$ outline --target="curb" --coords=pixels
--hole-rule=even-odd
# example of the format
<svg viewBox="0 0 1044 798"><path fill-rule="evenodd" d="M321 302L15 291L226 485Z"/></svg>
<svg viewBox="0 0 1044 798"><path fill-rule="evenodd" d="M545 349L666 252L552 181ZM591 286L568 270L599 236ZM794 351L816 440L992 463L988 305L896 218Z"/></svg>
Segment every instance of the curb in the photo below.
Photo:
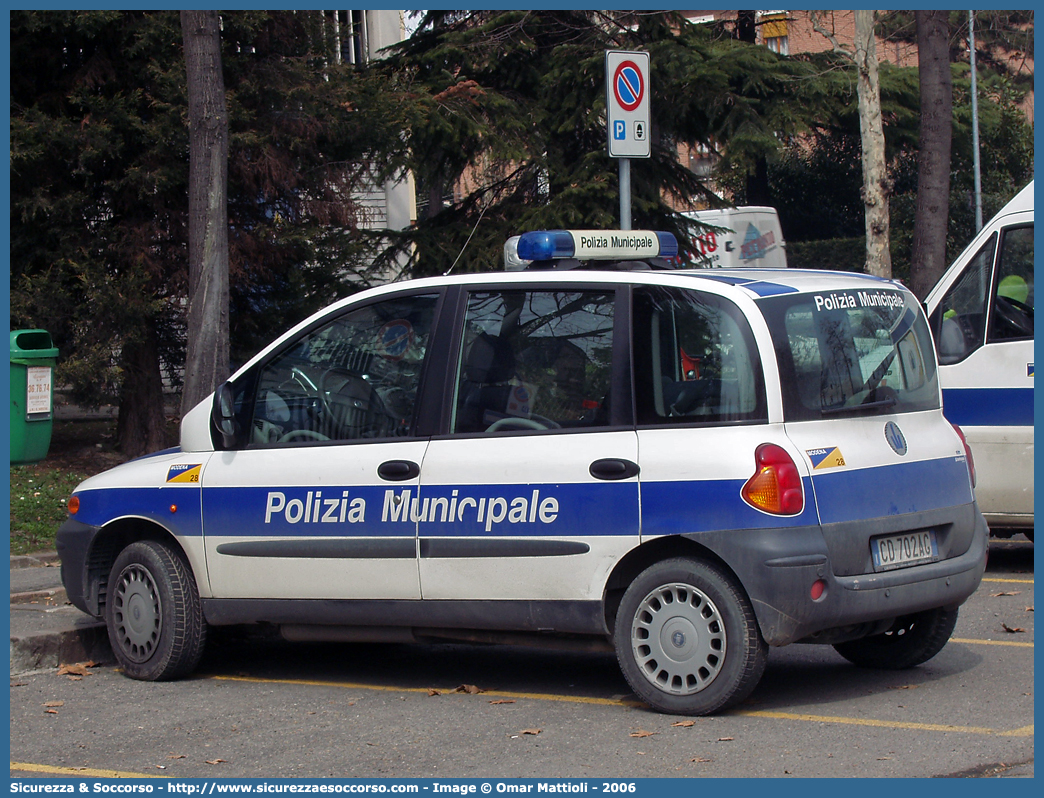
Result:
<svg viewBox="0 0 1044 798"><path fill-rule="evenodd" d="M36 671L56 669L62 665L94 660L99 663L110 663L114 662L104 623L92 620L75 628L58 631L37 633L11 638L10 673L12 677Z"/></svg>
<svg viewBox="0 0 1044 798"><path fill-rule="evenodd" d="M11 593L10 602L12 605L19 604L41 604L47 606L59 606L69 603L67 594L64 588L53 588L49 589L16 593Z"/></svg>
<svg viewBox="0 0 1044 798"><path fill-rule="evenodd" d="M43 589L11 593L10 673L12 677L42 670L53 670L65 665L92 660L99 663L115 663L104 622L86 615L69 605L64 587L48 587ZM35 567L53 567L58 565L60 559L54 550L10 557L12 571Z"/></svg>
<svg viewBox="0 0 1044 798"><path fill-rule="evenodd" d="M56 551L47 551L24 555L10 555L10 567L12 570L43 566L57 566L59 562L59 558Z"/></svg>

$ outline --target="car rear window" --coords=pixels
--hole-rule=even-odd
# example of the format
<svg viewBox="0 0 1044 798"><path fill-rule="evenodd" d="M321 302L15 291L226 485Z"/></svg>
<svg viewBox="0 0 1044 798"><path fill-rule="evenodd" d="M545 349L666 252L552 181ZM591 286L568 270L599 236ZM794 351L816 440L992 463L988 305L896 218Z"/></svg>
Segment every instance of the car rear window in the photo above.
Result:
<svg viewBox="0 0 1044 798"><path fill-rule="evenodd" d="M935 409L940 406L934 351L927 325L912 293L895 289L860 289L791 294L762 299L758 302L770 328L780 369L785 418L790 421Z"/></svg>
<svg viewBox="0 0 1044 798"><path fill-rule="evenodd" d="M634 290L632 324L634 340L635 393L639 425L753 423L767 421L767 412L763 374L752 332L741 311L728 300L703 292L662 287L645 287Z"/></svg>

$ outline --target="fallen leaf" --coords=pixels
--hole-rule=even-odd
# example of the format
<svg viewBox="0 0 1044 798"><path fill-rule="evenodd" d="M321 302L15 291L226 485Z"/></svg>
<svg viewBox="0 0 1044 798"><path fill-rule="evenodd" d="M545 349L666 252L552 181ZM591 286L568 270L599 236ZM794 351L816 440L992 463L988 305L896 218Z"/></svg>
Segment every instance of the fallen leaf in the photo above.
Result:
<svg viewBox="0 0 1044 798"><path fill-rule="evenodd" d="M1010 627L1006 624L1002 622L1002 626L1005 631L1009 633L1024 633L1025 629L1018 627Z"/></svg>
<svg viewBox="0 0 1044 798"><path fill-rule="evenodd" d="M534 729L524 729L520 731L520 735L537 735L541 733L543 729L536 728Z"/></svg>
<svg viewBox="0 0 1044 798"><path fill-rule="evenodd" d="M64 701L60 700L55 701L50 701L43 704L43 706L48 707L59 707L64 706Z"/></svg>
<svg viewBox="0 0 1044 798"><path fill-rule="evenodd" d="M428 691L428 696L435 696L442 695L441 691L438 690L434 688L429 688Z"/></svg>
<svg viewBox="0 0 1044 798"><path fill-rule="evenodd" d="M166 769L166 766L162 765L155 765L154 767L158 769Z"/></svg>
<svg viewBox="0 0 1044 798"><path fill-rule="evenodd" d="M498 700L493 700L489 701L490 705L511 704L517 703L514 700L509 700L502 699Z"/></svg>
<svg viewBox="0 0 1044 798"><path fill-rule="evenodd" d="M58 711L55 709L46 709L44 714L53 714L57 715Z"/></svg>
<svg viewBox="0 0 1044 798"><path fill-rule="evenodd" d="M689 760L690 762L695 763L703 763L712 762L712 759L699 757L694 758Z"/></svg>
<svg viewBox="0 0 1044 798"><path fill-rule="evenodd" d="M474 685L468 684L461 684L453 692L458 693L479 694L485 692L484 690Z"/></svg>
<svg viewBox="0 0 1044 798"><path fill-rule="evenodd" d="M877 761L888 761L892 759L892 757L879 757L878 756Z"/></svg>
<svg viewBox="0 0 1044 798"><path fill-rule="evenodd" d="M9 687L16 687L27 686L28 684L29 683L21 682L11 682Z"/></svg>
<svg viewBox="0 0 1044 798"><path fill-rule="evenodd" d="M1009 592L1005 591L1001 591L990 595L993 597L997 597L1012 596L1019 595L1021 591L1015 591Z"/></svg>
<svg viewBox="0 0 1044 798"><path fill-rule="evenodd" d="M215 765L220 763L224 763L227 761L226 760L218 758L219 759L207 760L206 759L206 764Z"/></svg>
<svg viewBox="0 0 1044 798"><path fill-rule="evenodd" d="M185 759L187 757L184 755L180 755L172 754L167 757L170 761L171 760Z"/></svg>
<svg viewBox="0 0 1044 798"><path fill-rule="evenodd" d="M639 731L630 733L629 737L636 738L643 738L652 736L660 732L653 732L639 729Z"/></svg>
<svg viewBox="0 0 1044 798"><path fill-rule="evenodd" d="M717 739L720 742L729 741L733 741L735 737L722 737Z"/></svg>
<svg viewBox="0 0 1044 798"><path fill-rule="evenodd" d="M1025 609L1026 612L1034 612L1034 607L1032 606L1027 606ZM22 686L20 685L11 685L14 686Z"/></svg>
<svg viewBox="0 0 1044 798"><path fill-rule="evenodd" d="M671 724L672 727L691 727L695 725L695 721L689 720L682 721L676 722Z"/></svg>
<svg viewBox="0 0 1044 798"><path fill-rule="evenodd" d="M61 666L58 671L58 675L77 676L81 677L92 674L89 668L94 666L98 663L92 662L79 663Z"/></svg>

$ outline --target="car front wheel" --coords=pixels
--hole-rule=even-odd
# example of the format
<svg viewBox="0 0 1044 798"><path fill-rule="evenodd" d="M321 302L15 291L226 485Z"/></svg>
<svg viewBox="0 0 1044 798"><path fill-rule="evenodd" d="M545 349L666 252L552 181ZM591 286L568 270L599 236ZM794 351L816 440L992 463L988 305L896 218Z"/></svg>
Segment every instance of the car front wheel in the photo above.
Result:
<svg viewBox="0 0 1044 798"><path fill-rule="evenodd" d="M911 668L926 662L940 652L948 641L955 627L958 615L958 609L939 608L899 618L887 632L835 645L835 650L852 663L862 667L894 670Z"/></svg>
<svg viewBox="0 0 1044 798"><path fill-rule="evenodd" d="M738 703L748 696L762 676L767 660L767 646L761 635L749 599L731 576L711 563L687 558L674 558L657 563L642 572L625 591L616 619L614 641L620 668L634 692L654 708L671 714L706 715Z"/></svg>
<svg viewBox="0 0 1044 798"><path fill-rule="evenodd" d="M136 541L120 551L110 572L105 617L111 647L125 674L132 678L151 681L173 679L190 673L200 661L206 638L206 626L195 582L186 563L166 545L155 541Z"/></svg>

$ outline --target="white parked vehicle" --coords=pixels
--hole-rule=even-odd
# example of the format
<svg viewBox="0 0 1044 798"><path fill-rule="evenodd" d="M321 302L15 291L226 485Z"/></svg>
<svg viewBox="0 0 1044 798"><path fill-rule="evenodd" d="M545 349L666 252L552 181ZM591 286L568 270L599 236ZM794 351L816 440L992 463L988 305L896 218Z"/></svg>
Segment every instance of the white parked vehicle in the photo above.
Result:
<svg viewBox="0 0 1044 798"><path fill-rule="evenodd" d="M783 268L787 267L786 248L776 208L761 206L743 206L714 210L705 210L682 213L684 217L718 229L714 230L694 228L694 242L698 250L697 256L689 265L699 268Z"/></svg>
<svg viewBox="0 0 1044 798"><path fill-rule="evenodd" d="M939 281L925 301L938 352L945 416L963 429L973 454L977 473L976 496L994 535L1010 536L1013 530L1023 530L1032 540L1034 505L1034 244L1034 187L1032 182L1014 197L977 235Z"/></svg>
<svg viewBox="0 0 1044 798"><path fill-rule="evenodd" d="M388 284L334 304L279 337L183 419L180 447L127 463L81 483L70 500L70 518L57 534L64 585L75 606L106 621L113 649L128 677L170 679L195 669L210 625L272 623L290 640L545 642L595 644L614 651L635 694L665 713L706 714L740 702L758 685L770 647L799 642L828 644L859 666L908 669L933 657L948 642L961 604L978 588L985 567L988 529L976 506L966 448L943 414L931 337L920 303L899 283L850 274L792 270L665 270L678 248L673 235L652 231L555 231L527 232L516 246L525 271L450 276Z"/></svg>

